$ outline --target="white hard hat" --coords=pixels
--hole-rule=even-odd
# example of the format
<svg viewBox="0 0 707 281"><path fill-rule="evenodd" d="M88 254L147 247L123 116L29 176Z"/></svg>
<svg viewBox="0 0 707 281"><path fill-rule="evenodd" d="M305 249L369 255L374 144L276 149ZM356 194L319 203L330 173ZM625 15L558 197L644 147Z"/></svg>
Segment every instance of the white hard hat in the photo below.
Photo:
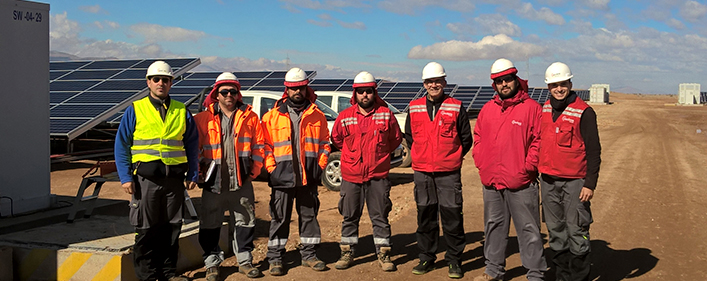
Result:
<svg viewBox="0 0 707 281"><path fill-rule="evenodd" d="M146 78L148 78L152 76L168 76L173 78L172 70L170 65L163 61L155 61L148 67L147 71Z"/></svg>
<svg viewBox="0 0 707 281"><path fill-rule="evenodd" d="M365 71L361 72L355 76L354 80L353 85L354 88L361 87L375 87L376 85L375 77L370 73Z"/></svg>
<svg viewBox="0 0 707 281"><path fill-rule="evenodd" d="M573 76L570 69L566 64L559 62L555 62L550 65L547 69L545 73L545 83L548 84L564 81L571 79Z"/></svg>
<svg viewBox="0 0 707 281"><path fill-rule="evenodd" d="M223 72L217 77L215 82L226 81L238 81L237 77L232 73L230 72Z"/></svg>
<svg viewBox="0 0 707 281"><path fill-rule="evenodd" d="M287 73L286 72L284 85L287 87L297 87L307 85L309 82L306 75L305 71L300 68L295 67L295 68L290 69Z"/></svg>
<svg viewBox="0 0 707 281"><path fill-rule="evenodd" d="M440 64L436 62L430 62L423 68L422 75L422 79L424 80L432 78L445 77L446 77L446 74L444 69L441 64Z"/></svg>
<svg viewBox="0 0 707 281"><path fill-rule="evenodd" d="M516 74L517 70L514 65L510 60L504 58L500 58L494 62L491 68L491 79L493 79L510 74Z"/></svg>

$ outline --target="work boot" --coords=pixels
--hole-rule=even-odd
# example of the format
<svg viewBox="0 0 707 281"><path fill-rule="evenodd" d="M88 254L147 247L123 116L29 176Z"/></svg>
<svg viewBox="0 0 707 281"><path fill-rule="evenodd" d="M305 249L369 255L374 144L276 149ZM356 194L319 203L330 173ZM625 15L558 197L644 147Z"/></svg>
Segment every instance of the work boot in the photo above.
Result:
<svg viewBox="0 0 707 281"><path fill-rule="evenodd" d="M396 269L395 264L391 261L390 256L391 247L381 247L379 252L378 255L379 266L381 267L383 271L395 271Z"/></svg>
<svg viewBox="0 0 707 281"><path fill-rule="evenodd" d="M218 266L214 266L206 269L205 277L206 281L220 281L219 276L219 268Z"/></svg>
<svg viewBox="0 0 707 281"><path fill-rule="evenodd" d="M325 263L316 257L310 259L306 260L302 259L302 265L306 267L311 267L313 270L318 271L323 271L327 268Z"/></svg>
<svg viewBox="0 0 707 281"><path fill-rule="evenodd" d="M413 268L412 273L416 275L420 275L424 274L433 270L434 265L434 261L420 261L418 265Z"/></svg>
<svg viewBox="0 0 707 281"><path fill-rule="evenodd" d="M273 262L271 263L270 264L270 270L269 268L270 275L275 276L281 276L285 274L285 271L282 263L280 262Z"/></svg>
<svg viewBox="0 0 707 281"><path fill-rule="evenodd" d="M492 277L486 273L483 273L483 274L474 278L474 281L501 281L503 280Z"/></svg>
<svg viewBox="0 0 707 281"><path fill-rule="evenodd" d="M339 260L335 263L335 268L340 270L349 268L352 264L354 259L354 249L350 246L352 245L340 245L341 252L341 256Z"/></svg>
<svg viewBox="0 0 707 281"><path fill-rule="evenodd" d="M189 281L189 279L183 276L173 276L175 277L171 277L167 280L170 281Z"/></svg>
<svg viewBox="0 0 707 281"><path fill-rule="evenodd" d="M251 264L253 263L246 263L248 264L240 265L239 266L239 272L244 274L249 278L255 278L259 276L260 276L260 272L259 269L258 269Z"/></svg>
<svg viewBox="0 0 707 281"><path fill-rule="evenodd" d="M459 264L455 262L453 262L449 264L448 277L455 279L458 279L463 277L463 274L462 269L461 269Z"/></svg>

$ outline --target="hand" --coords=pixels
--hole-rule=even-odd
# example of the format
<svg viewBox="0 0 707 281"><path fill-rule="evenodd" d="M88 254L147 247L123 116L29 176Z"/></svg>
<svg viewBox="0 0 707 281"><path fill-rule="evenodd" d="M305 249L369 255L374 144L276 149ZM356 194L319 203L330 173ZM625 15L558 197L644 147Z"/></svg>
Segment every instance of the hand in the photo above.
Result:
<svg viewBox="0 0 707 281"><path fill-rule="evenodd" d="M579 198L581 202L586 202L590 201L593 197L594 190L590 189L586 187L583 187L580 193L580 194Z"/></svg>
<svg viewBox="0 0 707 281"><path fill-rule="evenodd" d="M133 182L125 182L127 183L123 183L122 186L124 190L127 194L132 194L134 193L134 189Z"/></svg>
<svg viewBox="0 0 707 281"><path fill-rule="evenodd" d="M191 190L197 187L197 183L196 182L188 181L186 183L187 185L186 186L187 190Z"/></svg>

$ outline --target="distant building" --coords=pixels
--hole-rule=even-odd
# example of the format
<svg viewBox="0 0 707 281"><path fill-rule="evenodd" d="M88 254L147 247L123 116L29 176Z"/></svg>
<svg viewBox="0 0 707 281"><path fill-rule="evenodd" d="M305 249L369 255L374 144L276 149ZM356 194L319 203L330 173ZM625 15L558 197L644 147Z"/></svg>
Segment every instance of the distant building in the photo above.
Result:
<svg viewBox="0 0 707 281"><path fill-rule="evenodd" d="M679 85L679 97L678 104L689 105L695 104L699 104L703 101L701 101L700 89L701 85L697 83L683 83Z"/></svg>
<svg viewBox="0 0 707 281"><path fill-rule="evenodd" d="M609 103L610 88L610 84L592 84L589 91L590 91L590 95L589 102L592 103Z"/></svg>

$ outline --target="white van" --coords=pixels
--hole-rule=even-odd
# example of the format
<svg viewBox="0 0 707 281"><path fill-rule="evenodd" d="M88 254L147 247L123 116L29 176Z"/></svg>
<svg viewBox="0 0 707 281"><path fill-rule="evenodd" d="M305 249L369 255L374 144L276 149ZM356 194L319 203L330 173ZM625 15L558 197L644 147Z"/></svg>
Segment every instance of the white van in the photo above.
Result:
<svg viewBox="0 0 707 281"><path fill-rule="evenodd" d="M253 106L253 111L261 118L268 111L273 108L276 102L282 98L282 92L268 91L241 91L243 102ZM342 181L340 166L340 152L336 150L332 146L332 152L330 153L328 162L323 172L322 179L322 184L328 189L334 191L339 191ZM328 122L328 127L331 133L334 122L338 116L338 113L317 99L316 104L324 114ZM403 147L399 146L391 155L391 167L397 167L402 163ZM268 175L265 171L262 175Z"/></svg>
<svg viewBox="0 0 707 281"><path fill-rule="evenodd" d="M350 100L352 96L353 90L351 92L331 91L315 91L318 97L317 100L322 102L335 111L339 113L351 106ZM401 130L404 134L404 127L408 114L400 111L387 102L389 108L393 113L397 120ZM403 150L402 162L398 167L409 167L412 161L409 152L409 147L404 139L402 144Z"/></svg>

